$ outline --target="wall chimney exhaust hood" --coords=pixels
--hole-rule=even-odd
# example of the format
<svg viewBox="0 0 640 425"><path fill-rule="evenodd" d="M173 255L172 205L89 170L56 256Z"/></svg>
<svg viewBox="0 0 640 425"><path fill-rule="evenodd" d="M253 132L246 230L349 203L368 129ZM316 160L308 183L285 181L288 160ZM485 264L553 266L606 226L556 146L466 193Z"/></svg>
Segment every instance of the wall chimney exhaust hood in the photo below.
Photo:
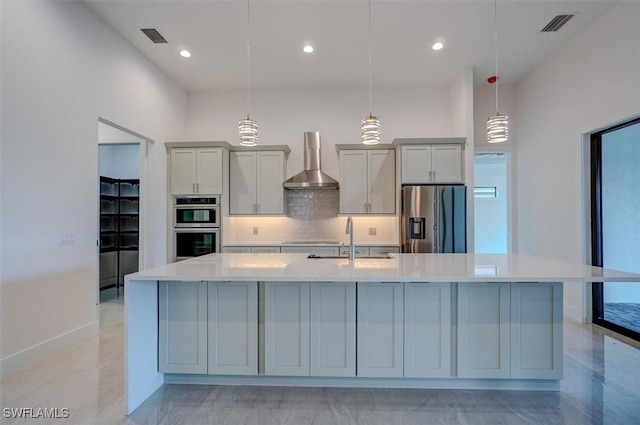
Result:
<svg viewBox="0 0 640 425"><path fill-rule="evenodd" d="M321 171L320 166L320 132L304 132L304 170L283 183L284 189L339 189L338 181Z"/></svg>

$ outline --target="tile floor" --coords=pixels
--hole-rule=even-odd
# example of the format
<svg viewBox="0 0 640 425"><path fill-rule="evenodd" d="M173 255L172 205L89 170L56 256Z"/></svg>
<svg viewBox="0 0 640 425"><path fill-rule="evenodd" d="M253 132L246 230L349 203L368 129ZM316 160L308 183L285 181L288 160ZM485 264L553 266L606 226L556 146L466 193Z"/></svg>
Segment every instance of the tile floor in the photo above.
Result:
<svg viewBox="0 0 640 425"><path fill-rule="evenodd" d="M164 385L128 418L124 413L123 340L123 304L121 295L107 298L100 306L100 334L54 355L26 370L13 374L0 383L0 408L69 408L69 419L16 419L0 416L1 424L97 424L112 425L245 424L257 425L354 424L386 425L435 424L608 424L623 425L640 424L640 345L594 326L585 326L570 322L565 323L565 376L559 392L363 389L189 386L179 385Z"/></svg>

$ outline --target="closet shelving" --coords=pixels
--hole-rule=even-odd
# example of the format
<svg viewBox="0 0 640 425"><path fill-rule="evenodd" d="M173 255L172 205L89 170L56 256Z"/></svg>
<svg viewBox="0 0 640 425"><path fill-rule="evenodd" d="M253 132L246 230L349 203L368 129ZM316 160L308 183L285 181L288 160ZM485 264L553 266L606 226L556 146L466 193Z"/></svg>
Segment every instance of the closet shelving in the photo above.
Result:
<svg viewBox="0 0 640 425"><path fill-rule="evenodd" d="M139 233L139 179L119 179L101 176L100 181L100 289L105 289L111 287L119 288L124 283L124 275L137 271L138 267Z"/></svg>

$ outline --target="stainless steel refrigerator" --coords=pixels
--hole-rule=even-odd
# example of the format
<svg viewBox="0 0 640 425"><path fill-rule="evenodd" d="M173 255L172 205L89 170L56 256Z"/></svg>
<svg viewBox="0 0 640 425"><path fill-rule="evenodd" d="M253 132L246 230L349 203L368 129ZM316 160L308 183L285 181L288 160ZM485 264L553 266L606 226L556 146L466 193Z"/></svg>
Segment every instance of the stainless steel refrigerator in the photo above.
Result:
<svg viewBox="0 0 640 425"><path fill-rule="evenodd" d="M402 252L409 253L466 253L466 186L402 186L401 235Z"/></svg>

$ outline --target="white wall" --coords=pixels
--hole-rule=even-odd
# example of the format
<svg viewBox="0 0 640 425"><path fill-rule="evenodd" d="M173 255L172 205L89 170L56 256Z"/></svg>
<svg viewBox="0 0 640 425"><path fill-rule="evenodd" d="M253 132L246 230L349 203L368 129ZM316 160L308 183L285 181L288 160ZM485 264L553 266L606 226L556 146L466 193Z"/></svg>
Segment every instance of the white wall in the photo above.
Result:
<svg viewBox="0 0 640 425"><path fill-rule="evenodd" d="M590 260L583 257L583 248L588 241L585 235L588 224L583 208L585 198L589 195L583 191L582 135L640 113L640 2L617 2L611 9L579 35L557 51L517 84L515 93L518 128L516 136L518 149L517 168L518 252L534 254L581 262ZM565 313L574 319L585 320L589 318L590 310L587 288L576 283L565 287Z"/></svg>
<svg viewBox="0 0 640 425"><path fill-rule="evenodd" d="M360 144L360 120L368 114L368 88L354 88L344 89L329 88L325 89L306 89L251 90L250 95L250 114L258 123L260 145L287 144L291 149L287 165L287 178L303 170L303 133L307 131L320 131L322 139L322 169L334 178L338 178L339 170L335 144ZM452 128L451 103L447 86L428 88L379 88L374 90L373 113L380 117L382 129L382 143L391 143L394 138L409 137L445 137L462 136L454 133ZM237 122L246 115L245 90L190 93L188 115L188 140L224 140L237 146Z"/></svg>
<svg viewBox="0 0 640 425"><path fill-rule="evenodd" d="M166 154L163 141L183 138L186 108L186 93L160 72L80 2L25 1L3 1L2 6L1 49L2 73L1 244L3 248L1 261L0 346L1 371L6 372L42 355L58 341L68 341L96 330L96 308L97 262L98 116L156 140L147 147L148 212L146 233L148 237L147 265L159 264L166 259ZM62 232L73 232L77 242L72 245L60 245Z"/></svg>
<svg viewBox="0 0 640 425"><path fill-rule="evenodd" d="M139 179L140 175L140 144L101 144L99 147L99 174L102 176L120 179Z"/></svg>

